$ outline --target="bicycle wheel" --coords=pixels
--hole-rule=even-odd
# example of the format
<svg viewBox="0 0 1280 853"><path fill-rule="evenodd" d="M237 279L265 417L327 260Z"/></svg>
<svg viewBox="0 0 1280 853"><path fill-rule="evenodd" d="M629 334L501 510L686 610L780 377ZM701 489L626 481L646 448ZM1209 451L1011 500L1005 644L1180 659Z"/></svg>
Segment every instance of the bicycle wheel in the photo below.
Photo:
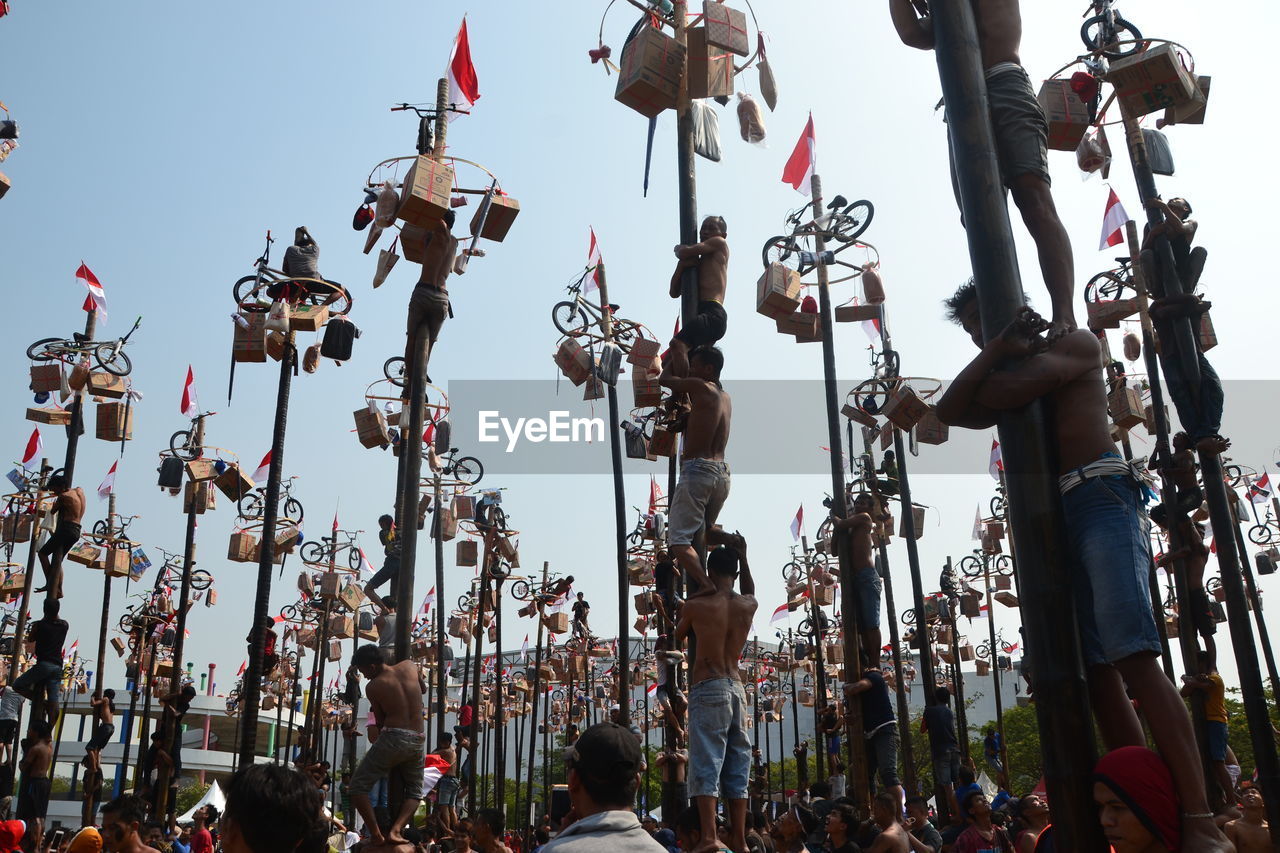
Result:
<svg viewBox="0 0 1280 853"><path fill-rule="evenodd" d="M303 546L300 553L303 560L310 563L323 563L328 561L328 551L323 544L317 541L308 541Z"/></svg>
<svg viewBox="0 0 1280 853"><path fill-rule="evenodd" d="M257 292L260 288L258 276L250 275L240 279L233 285L233 295L237 304L241 310L252 312L264 312L268 310L268 305L260 305L256 303ZM260 283L266 285L265 280Z"/></svg>
<svg viewBox="0 0 1280 853"><path fill-rule="evenodd" d="M907 626L914 626L916 621L914 609L908 609L901 614L900 619L903 624Z"/></svg>
<svg viewBox="0 0 1280 853"><path fill-rule="evenodd" d="M93 524L93 534L97 536L106 537L110 535L110 530L109 526L105 520L99 520Z"/></svg>
<svg viewBox="0 0 1280 853"><path fill-rule="evenodd" d="M800 261L800 247L793 237L780 235L769 238L762 248L762 262L766 268L773 263L779 263L790 269L799 271Z"/></svg>
<svg viewBox="0 0 1280 853"><path fill-rule="evenodd" d="M363 564L362 554L359 548L353 542L347 544L346 548L348 557L348 564L352 570L358 572L361 568Z"/></svg>
<svg viewBox="0 0 1280 853"><path fill-rule="evenodd" d="M992 498L989 506L993 517L997 519L1004 519L1007 508L1007 501L1002 496L997 496Z"/></svg>
<svg viewBox="0 0 1280 853"><path fill-rule="evenodd" d="M1105 16L1096 16L1084 22L1080 32L1082 42L1093 51L1099 51L1108 59L1118 59L1133 54L1141 48L1142 35L1136 27L1116 14L1110 40L1106 40L1105 36L1107 28ZM1120 42L1131 42L1122 46Z"/></svg>
<svg viewBox="0 0 1280 853"><path fill-rule="evenodd" d="M129 634L134 630L133 617L130 612L127 612L121 616L118 625L118 629L123 633Z"/></svg>
<svg viewBox="0 0 1280 853"><path fill-rule="evenodd" d="M474 486L480 481L483 475L483 466L479 460L469 456L457 459L452 466L453 475L456 479L465 484ZM495 518L500 514L501 510L495 507Z"/></svg>
<svg viewBox="0 0 1280 853"><path fill-rule="evenodd" d="M384 375L395 387L404 387L406 382L407 370L405 359L401 355L387 359L384 363L383 368Z"/></svg>
<svg viewBox="0 0 1280 853"><path fill-rule="evenodd" d="M194 445L192 430L181 430L172 434L169 443L170 449L174 456L185 461L192 461L198 458L200 454L200 448Z"/></svg>
<svg viewBox="0 0 1280 853"><path fill-rule="evenodd" d="M280 615L287 621L298 621L299 614L297 606L293 604L284 606L281 610Z"/></svg>
<svg viewBox="0 0 1280 853"><path fill-rule="evenodd" d="M628 545L633 547L641 545L644 541L643 532L639 529L634 529L628 536Z"/></svg>
<svg viewBox="0 0 1280 853"><path fill-rule="evenodd" d="M198 569L191 572L191 587L197 590L206 590L213 584L213 576L206 570Z"/></svg>
<svg viewBox="0 0 1280 853"><path fill-rule="evenodd" d="M615 342L629 342L633 337L637 338L642 337L639 324L629 321L615 322L612 326L612 332Z"/></svg>
<svg viewBox="0 0 1280 853"><path fill-rule="evenodd" d="M132 369L131 360L123 348L111 343L104 343L95 348L94 355L100 366L107 372L117 376L128 376Z"/></svg>
<svg viewBox="0 0 1280 853"><path fill-rule="evenodd" d="M1132 289L1132 284L1124 277L1114 271L1107 271L1096 275L1090 279L1085 288L1085 303L1095 303L1119 299L1126 288Z"/></svg>
<svg viewBox="0 0 1280 853"><path fill-rule="evenodd" d="M470 595L464 594L458 598L457 604L459 609L465 613L469 613L475 606L475 602Z"/></svg>
<svg viewBox="0 0 1280 853"><path fill-rule="evenodd" d="M974 556L970 555L960 560L959 564L959 568L966 578L972 579L982 575L984 570L982 561Z"/></svg>
<svg viewBox="0 0 1280 853"><path fill-rule="evenodd" d="M51 345L62 344L66 342L63 339L54 337L39 340L32 344L27 349L27 356L30 360L37 361L42 361L58 359L59 355L55 352L46 348Z"/></svg>
<svg viewBox="0 0 1280 853"><path fill-rule="evenodd" d="M874 216L874 206L869 200L858 200L847 206L837 218L837 224L832 236L839 242L848 243L858 238L868 227Z"/></svg>
<svg viewBox="0 0 1280 853"><path fill-rule="evenodd" d="M1271 544L1273 537L1273 531L1268 525L1262 524L1252 526L1248 532L1248 539L1255 545L1264 546Z"/></svg>
<svg viewBox="0 0 1280 853"><path fill-rule="evenodd" d="M555 327L564 335L572 337L582 334L583 328L575 322L581 314L585 320L585 312L580 310L577 302L563 301L553 306L552 317Z"/></svg>
<svg viewBox="0 0 1280 853"><path fill-rule="evenodd" d="M519 579L513 582L510 593L516 598L522 600L527 600L530 594L530 585L525 579Z"/></svg>
<svg viewBox="0 0 1280 853"><path fill-rule="evenodd" d="M285 517L295 522L302 522L304 513L302 505L296 498L290 497L285 499L283 506ZM353 567L358 568L358 566Z"/></svg>
<svg viewBox="0 0 1280 853"><path fill-rule="evenodd" d="M262 517L265 505L265 501L262 492L256 490L244 495L238 503L238 513L243 518L257 518Z"/></svg>

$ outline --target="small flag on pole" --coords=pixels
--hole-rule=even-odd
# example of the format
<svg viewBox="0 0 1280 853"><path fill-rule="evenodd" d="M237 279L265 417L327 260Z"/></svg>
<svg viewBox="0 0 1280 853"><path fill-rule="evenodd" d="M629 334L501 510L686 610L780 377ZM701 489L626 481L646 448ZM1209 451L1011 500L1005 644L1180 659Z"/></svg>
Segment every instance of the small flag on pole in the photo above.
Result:
<svg viewBox="0 0 1280 853"><path fill-rule="evenodd" d="M450 768L451 763L434 753L425 754L422 792L424 796L431 791Z"/></svg>
<svg viewBox="0 0 1280 853"><path fill-rule="evenodd" d="M522 664L527 664L528 660L529 642L529 635L526 633L521 650Z"/></svg>
<svg viewBox="0 0 1280 853"><path fill-rule="evenodd" d="M425 597L420 612L424 614L428 613L435 602L436 596L436 587L433 585Z"/></svg>
<svg viewBox="0 0 1280 853"><path fill-rule="evenodd" d="M193 368L189 365L182 393L180 407L180 412L186 417L194 419L199 412L199 409L194 380Z"/></svg>
<svg viewBox="0 0 1280 853"><path fill-rule="evenodd" d="M584 292L590 292L599 288L599 266L602 262L602 256L594 230L591 227L590 234L588 266L592 268L591 274L584 287Z"/></svg>
<svg viewBox="0 0 1280 853"><path fill-rule="evenodd" d="M1248 493L1249 500L1255 504L1265 504L1271 499L1272 490L1269 481L1269 474L1264 472L1262 476L1253 481L1249 488Z"/></svg>
<svg viewBox="0 0 1280 853"><path fill-rule="evenodd" d="M361 561L361 569L362 573L366 573L371 575L377 573L374 567L361 547L358 550Z"/></svg>
<svg viewBox="0 0 1280 853"><path fill-rule="evenodd" d="M777 608L776 608L770 620L770 626L786 620L789 615L789 608L787 603L784 603Z"/></svg>
<svg viewBox="0 0 1280 853"><path fill-rule="evenodd" d="M101 499L106 499L114 490L118 461L114 462L96 491Z"/></svg>
<svg viewBox="0 0 1280 853"><path fill-rule="evenodd" d="M43 450L43 443L37 426L33 431L27 443L22 460L23 467L29 471L33 471L37 469L40 463L40 457Z"/></svg>
<svg viewBox="0 0 1280 853"><path fill-rule="evenodd" d="M96 311L100 319L105 323L107 318L105 292L99 280L89 268L82 262L76 272L75 276L88 289L88 295L82 309L88 311Z"/></svg>
<svg viewBox="0 0 1280 853"><path fill-rule="evenodd" d="M803 530L803 504L801 504L790 526L790 529L793 536L793 540L800 540Z"/></svg>
<svg viewBox="0 0 1280 853"><path fill-rule="evenodd" d="M476 72L472 61L466 17L465 15L453 44L447 69L447 77L449 85L449 100L451 105L458 107L472 107L480 96ZM447 120L452 121L456 113L449 112Z"/></svg>
<svg viewBox="0 0 1280 853"><path fill-rule="evenodd" d="M981 507L979 506L975 508L975 520L971 538L975 541L980 541L982 537L983 527L982 522Z"/></svg>
<svg viewBox="0 0 1280 853"><path fill-rule="evenodd" d="M270 449L262 459L258 467L253 474L253 479L255 483L260 485L265 483L269 476L272 454Z"/></svg>
<svg viewBox="0 0 1280 853"><path fill-rule="evenodd" d="M1105 211L1099 249L1101 252L1124 242L1124 229L1129 218L1114 189L1110 189Z"/></svg>
<svg viewBox="0 0 1280 853"><path fill-rule="evenodd" d="M1000 477L1000 473L1004 471L1001 448L997 439L993 439L989 459L989 473L993 479L999 481Z"/></svg>
<svg viewBox="0 0 1280 853"><path fill-rule="evenodd" d="M784 168L782 182L787 183L803 195L807 196L811 194L811 179L816 169L816 140L811 112L804 130Z"/></svg>

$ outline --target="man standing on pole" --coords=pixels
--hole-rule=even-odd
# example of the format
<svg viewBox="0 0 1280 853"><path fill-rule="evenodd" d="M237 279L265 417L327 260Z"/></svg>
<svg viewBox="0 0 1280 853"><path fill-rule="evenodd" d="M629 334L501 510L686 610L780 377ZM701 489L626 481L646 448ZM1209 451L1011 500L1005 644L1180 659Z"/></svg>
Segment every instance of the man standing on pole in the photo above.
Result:
<svg viewBox="0 0 1280 853"><path fill-rule="evenodd" d="M1074 263L1069 237L1057 213L1050 187L1047 153L1048 123L1019 57L1022 27L1018 0L973 0L979 41L1002 179L1008 188L1037 247L1042 274L1051 299L1053 337L1076 327L1073 305ZM907 46L930 51L936 44L927 0L890 0L890 14L900 38ZM959 186L953 153L951 164L953 184L959 203Z"/></svg>

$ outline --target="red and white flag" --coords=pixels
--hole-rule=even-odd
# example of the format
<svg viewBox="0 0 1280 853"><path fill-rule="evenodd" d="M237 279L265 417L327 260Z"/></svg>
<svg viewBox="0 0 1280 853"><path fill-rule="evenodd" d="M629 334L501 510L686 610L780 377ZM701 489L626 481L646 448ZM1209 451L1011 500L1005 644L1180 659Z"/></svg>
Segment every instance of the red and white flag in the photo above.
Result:
<svg viewBox="0 0 1280 853"><path fill-rule="evenodd" d="M522 664L527 664L528 660L529 642L529 635L526 633L521 650Z"/></svg>
<svg viewBox="0 0 1280 853"><path fill-rule="evenodd" d="M790 525L790 529L794 540L798 541L801 537L803 530L803 504L801 504L793 520Z"/></svg>
<svg viewBox="0 0 1280 853"><path fill-rule="evenodd" d="M451 763L436 754L430 753L425 756L424 762L423 791L424 795L431 791L451 767Z"/></svg>
<svg viewBox="0 0 1280 853"><path fill-rule="evenodd" d="M981 511L981 506L975 508L975 520L971 538L975 541L981 541L983 532L983 527Z"/></svg>
<svg viewBox="0 0 1280 853"><path fill-rule="evenodd" d="M72 644L69 649L64 652L64 658L74 658L78 650L78 637Z"/></svg>
<svg viewBox="0 0 1280 853"><path fill-rule="evenodd" d="M435 602L436 598L436 589L434 584L424 598L420 612L424 614L428 613Z"/></svg>
<svg viewBox="0 0 1280 853"><path fill-rule="evenodd" d="M993 479L999 481L1000 477L1000 473L1004 471L1001 448L998 440L993 439L989 460L989 472Z"/></svg>
<svg viewBox="0 0 1280 853"><path fill-rule="evenodd" d="M24 468L30 471L34 471L39 467L41 454L43 450L43 443L37 426L33 431L27 443L22 460L22 464Z"/></svg>
<svg viewBox="0 0 1280 853"><path fill-rule="evenodd" d="M338 514L336 508L335 513L332 524L332 534L336 537L339 527Z"/></svg>
<svg viewBox="0 0 1280 853"><path fill-rule="evenodd" d="M377 573L374 567L361 547L358 550L361 561L361 572L366 573L371 575Z"/></svg>
<svg viewBox="0 0 1280 853"><path fill-rule="evenodd" d="M656 476L651 474L651 479L649 497L649 507L648 511L651 515L656 513L659 500L664 496L656 480Z"/></svg>
<svg viewBox="0 0 1280 853"><path fill-rule="evenodd" d="M811 179L816 169L816 140L811 112L804 130L784 168L782 182L787 183L806 197L811 194Z"/></svg>
<svg viewBox="0 0 1280 853"><path fill-rule="evenodd" d="M245 673L247 666L247 660L243 661L237 672L237 677L242 675Z"/></svg>
<svg viewBox="0 0 1280 853"><path fill-rule="evenodd" d="M655 682L646 686L646 694L649 696L655 696L657 689L657 683Z"/></svg>
<svg viewBox="0 0 1280 853"><path fill-rule="evenodd" d="M272 453L270 449L262 459L258 467L255 471L252 477L255 483L260 485L265 483L268 479L271 463Z"/></svg>
<svg viewBox="0 0 1280 853"><path fill-rule="evenodd" d="M118 463L117 459L112 465L97 490L100 499L107 499L110 494L114 491Z"/></svg>
<svg viewBox="0 0 1280 853"><path fill-rule="evenodd" d="M88 291L88 295L82 309L88 311L96 311L100 320L105 323L107 318L105 292L99 280L89 268L82 262L75 274L76 278L82 282Z"/></svg>
<svg viewBox="0 0 1280 853"><path fill-rule="evenodd" d="M471 56L466 18L465 15L453 44L447 69L447 77L449 84L449 103L456 107L472 107L480 96L477 77ZM458 114L450 112L447 119L451 121Z"/></svg>
<svg viewBox="0 0 1280 853"><path fill-rule="evenodd" d="M185 381L183 387L180 406L180 412L186 417L194 419L199 412L198 402L194 381L193 368L189 365Z"/></svg>
<svg viewBox="0 0 1280 853"><path fill-rule="evenodd" d="M1129 218L1114 189L1110 189L1105 211L1099 248L1100 252L1125 242L1124 228Z"/></svg>
<svg viewBox="0 0 1280 853"><path fill-rule="evenodd" d="M783 621L786 621L789 615L789 605L785 602L775 609L770 620L770 625L773 625Z"/></svg>
<svg viewBox="0 0 1280 853"><path fill-rule="evenodd" d="M599 266L602 262L602 257L598 242L593 228L590 228L590 235L588 265L591 269L591 274L584 287L584 292L590 292L599 288Z"/></svg>
<svg viewBox="0 0 1280 853"><path fill-rule="evenodd" d="M1248 497L1251 502L1255 504L1265 504L1270 500L1272 492L1269 480L1269 473L1263 473L1263 475L1252 482L1248 491Z"/></svg>

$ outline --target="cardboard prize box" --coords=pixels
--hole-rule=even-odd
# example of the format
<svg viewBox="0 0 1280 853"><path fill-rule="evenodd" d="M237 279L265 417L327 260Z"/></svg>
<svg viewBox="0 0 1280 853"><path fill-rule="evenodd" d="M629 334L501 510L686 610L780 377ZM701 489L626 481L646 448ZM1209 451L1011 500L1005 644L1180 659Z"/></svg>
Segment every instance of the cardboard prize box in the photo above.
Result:
<svg viewBox="0 0 1280 853"><path fill-rule="evenodd" d="M757 313L776 320L788 317L797 310L800 304L801 279L797 271L775 262L767 267L757 283Z"/></svg>
<svg viewBox="0 0 1280 853"><path fill-rule="evenodd" d="M888 398L881 412L886 418L896 426L904 430L909 430L917 424L925 415L929 409L928 405L922 401L910 386L904 383L899 385Z"/></svg>
<svg viewBox="0 0 1280 853"><path fill-rule="evenodd" d="M265 312L240 313L240 318L247 322L247 327L242 327L238 321L234 325L232 352L232 361L237 362L257 363L266 361L266 332L265 328L266 316Z"/></svg>
<svg viewBox="0 0 1280 853"><path fill-rule="evenodd" d="M80 542L73 547L66 555L66 559L87 566L91 566L101 556L101 549L87 542Z"/></svg>
<svg viewBox="0 0 1280 853"><path fill-rule="evenodd" d="M123 398L126 392L125 383L123 377L104 372L93 372L89 374L88 385L89 393L94 396L106 398L119 399Z"/></svg>
<svg viewBox="0 0 1280 853"><path fill-rule="evenodd" d="M1094 331L1105 329L1119 329L1121 321L1131 316L1140 309L1140 300L1136 297L1123 299L1086 303L1088 328Z"/></svg>
<svg viewBox="0 0 1280 853"><path fill-rule="evenodd" d="M222 473L217 476L213 482L228 498L234 501L238 501L253 490L255 486L254 481L234 462L229 462Z"/></svg>
<svg viewBox="0 0 1280 853"><path fill-rule="evenodd" d="M661 369L658 359L654 357L647 366L639 366L634 373L632 381L634 406L638 408L652 407L660 404L662 399L662 390L659 381Z"/></svg>
<svg viewBox="0 0 1280 853"><path fill-rule="evenodd" d="M457 542L456 547L455 565L461 567L473 567L477 565L478 561L478 543L473 539L465 539Z"/></svg>
<svg viewBox="0 0 1280 853"><path fill-rule="evenodd" d="M339 599L346 608L352 611L357 611L366 599L363 587L359 584L352 582L348 582L343 588L339 595Z"/></svg>
<svg viewBox="0 0 1280 853"><path fill-rule="evenodd" d="M227 559L236 562L251 562L258 547L258 539L246 531L236 531L230 534Z"/></svg>
<svg viewBox="0 0 1280 853"><path fill-rule="evenodd" d="M623 47L615 99L649 118L654 118L665 110L676 106L680 78L685 66L686 48L657 28L647 26Z"/></svg>
<svg viewBox="0 0 1280 853"><path fill-rule="evenodd" d="M480 229L480 216L484 206L480 205L473 216L470 225L470 230L473 235L478 234L482 238L502 243L521 210L518 200L503 194L496 194L491 197L487 215Z"/></svg>
<svg viewBox="0 0 1280 853"><path fill-rule="evenodd" d="M70 424L71 414L69 410L58 408L51 408L29 407L26 411L26 419L34 422L48 425L63 426Z"/></svg>
<svg viewBox="0 0 1280 853"><path fill-rule="evenodd" d="M201 458L186 462L186 468L187 474L190 479L197 482L205 481L214 479L217 475L214 460L210 459Z"/></svg>
<svg viewBox="0 0 1280 853"><path fill-rule="evenodd" d="M1189 71L1185 68L1176 48L1171 43L1163 43L1132 55L1121 58L1111 63L1106 79L1115 89L1117 99L1127 116L1134 118L1158 111L1194 103L1199 90Z"/></svg>
<svg viewBox="0 0 1280 853"><path fill-rule="evenodd" d="M445 163L437 161L426 155L419 155L406 175L401 192L397 218L413 225L428 229L443 218L449 207L454 178L453 169Z"/></svg>
<svg viewBox="0 0 1280 853"><path fill-rule="evenodd" d="M834 308L834 318L836 322L850 322L879 321L881 314L881 306L872 304L853 304L840 306Z"/></svg>
<svg viewBox="0 0 1280 853"><path fill-rule="evenodd" d="M385 446L390 443L390 436L385 417L380 410L370 408L367 406L353 412L358 439L364 448L373 448Z"/></svg>
<svg viewBox="0 0 1280 853"><path fill-rule="evenodd" d="M708 44L706 27L695 27L687 30L688 56L688 86L690 99L702 99L731 96L734 92L734 73L733 54L726 49Z"/></svg>
<svg viewBox="0 0 1280 853"><path fill-rule="evenodd" d="M555 362L565 376L576 386L582 385L589 375L592 367L592 360L588 352L582 348L576 339L568 338L561 342L553 358Z"/></svg>
<svg viewBox="0 0 1280 853"><path fill-rule="evenodd" d="M318 331L328 320L330 312L328 306L322 305L299 305L292 308L289 320L289 328L293 331Z"/></svg>
<svg viewBox="0 0 1280 853"><path fill-rule="evenodd" d="M1045 80L1038 95L1038 101L1045 114L1048 125L1048 148L1052 150L1076 151L1090 125L1088 108L1072 88L1068 79Z"/></svg>
<svg viewBox="0 0 1280 853"><path fill-rule="evenodd" d="M30 366L30 390L36 393L49 392L59 392L64 386L64 377L61 363L54 364L39 364Z"/></svg>
<svg viewBox="0 0 1280 853"><path fill-rule="evenodd" d="M820 339L820 316L814 313L794 312L795 313L774 319L778 333L794 335L800 341L810 342L814 340Z"/></svg>
<svg viewBox="0 0 1280 853"><path fill-rule="evenodd" d="M97 405L96 420L96 437L101 440L112 441L132 440L133 411L132 406L125 402L105 402Z"/></svg>
<svg viewBox="0 0 1280 853"><path fill-rule="evenodd" d="M632 343L626 358L627 362L633 365L645 367L650 366L655 358L659 357L661 346L659 340L641 337L637 337Z"/></svg>
<svg viewBox="0 0 1280 853"><path fill-rule="evenodd" d="M1139 390L1126 386L1119 386L1108 395L1108 409L1114 423L1127 430L1144 422L1144 410Z"/></svg>
<svg viewBox="0 0 1280 853"><path fill-rule="evenodd" d="M183 513L190 512L194 503L196 514L202 514L211 509L216 508L216 493L213 489L211 482L197 482L187 481L184 485L184 496Z"/></svg>
<svg viewBox="0 0 1280 853"><path fill-rule="evenodd" d="M740 56L748 56L750 52L745 13L715 0L703 0L703 16L709 44L726 49Z"/></svg>
<svg viewBox="0 0 1280 853"><path fill-rule="evenodd" d="M131 551L125 548L108 548L102 557L105 570L110 577L129 577L131 564Z"/></svg>
<svg viewBox="0 0 1280 853"><path fill-rule="evenodd" d="M927 411L916 424L915 429L917 441L924 444L941 445L949 440L949 426L939 420L934 407L929 406Z"/></svg>
<svg viewBox="0 0 1280 853"><path fill-rule="evenodd" d="M569 615L562 611L545 614L543 618L543 623L550 633L555 634L563 634L568 632L569 628Z"/></svg>

